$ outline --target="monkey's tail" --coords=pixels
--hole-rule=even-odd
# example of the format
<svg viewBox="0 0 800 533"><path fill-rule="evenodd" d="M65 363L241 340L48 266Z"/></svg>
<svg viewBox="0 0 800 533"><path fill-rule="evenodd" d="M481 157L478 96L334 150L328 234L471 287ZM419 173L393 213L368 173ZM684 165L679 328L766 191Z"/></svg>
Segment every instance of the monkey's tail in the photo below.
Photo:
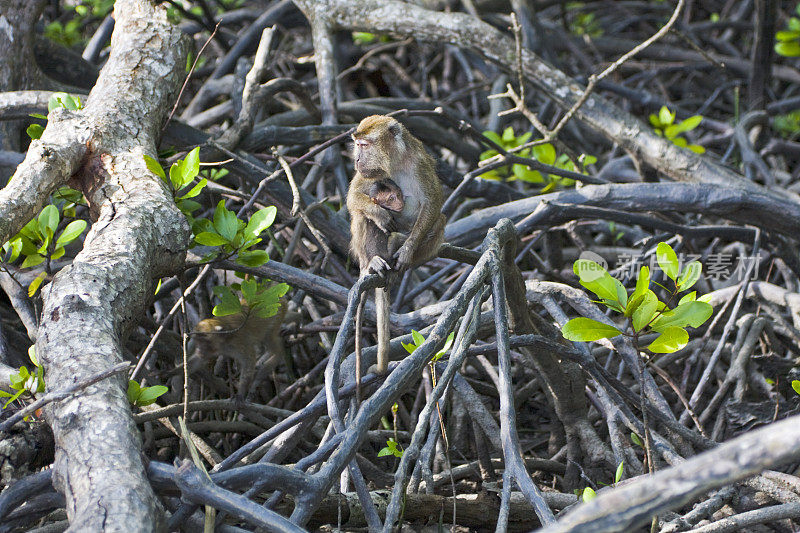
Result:
<svg viewBox="0 0 800 533"><path fill-rule="evenodd" d="M387 372L389 359L389 342L390 338L389 323L389 314L390 310L389 293L386 288L376 288L375 292L376 308L377 334L378 339L377 354L377 373L382 374Z"/></svg>
<svg viewBox="0 0 800 533"><path fill-rule="evenodd" d="M363 314L366 298L366 293L362 293L360 297L356 312L355 323L355 350L356 360L355 364L356 396L356 403L360 405L361 397L362 360L363 337L362 337Z"/></svg>

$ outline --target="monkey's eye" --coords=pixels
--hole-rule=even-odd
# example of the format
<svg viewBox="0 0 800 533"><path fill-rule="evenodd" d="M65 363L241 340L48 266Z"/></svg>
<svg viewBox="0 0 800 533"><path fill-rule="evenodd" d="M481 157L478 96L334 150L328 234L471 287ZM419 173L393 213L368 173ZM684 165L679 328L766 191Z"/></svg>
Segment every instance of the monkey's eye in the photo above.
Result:
<svg viewBox="0 0 800 533"><path fill-rule="evenodd" d="M365 148L369 146L370 142L365 139L354 139L355 145L360 148Z"/></svg>

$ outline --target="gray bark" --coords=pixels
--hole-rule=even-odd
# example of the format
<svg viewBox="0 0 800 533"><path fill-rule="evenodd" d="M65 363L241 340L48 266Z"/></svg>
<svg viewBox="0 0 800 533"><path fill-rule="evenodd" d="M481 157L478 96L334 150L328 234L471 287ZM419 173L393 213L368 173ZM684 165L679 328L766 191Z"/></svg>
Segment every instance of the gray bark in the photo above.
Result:
<svg viewBox="0 0 800 533"><path fill-rule="evenodd" d="M115 9L116 25L112 39L111 54L83 110L73 112L62 110L51 113L42 139L34 143L9 184L0 193L0 242L9 239L48 202L49 193L72 177L72 185L84 190L94 222L79 255L43 291L44 306L36 349L45 370L48 390L59 390L122 361L121 341L146 305L157 278L176 271L183 262L190 228L159 179L146 169L143 154L155 156L158 137L185 74L186 42L179 29L167 22L165 9L144 0L118 0ZM138 434L125 393L126 379L118 376L92 385L76 397L49 405L44 412L57 441L53 483L65 495L71 531L154 531L163 526L163 511L145 475Z"/></svg>

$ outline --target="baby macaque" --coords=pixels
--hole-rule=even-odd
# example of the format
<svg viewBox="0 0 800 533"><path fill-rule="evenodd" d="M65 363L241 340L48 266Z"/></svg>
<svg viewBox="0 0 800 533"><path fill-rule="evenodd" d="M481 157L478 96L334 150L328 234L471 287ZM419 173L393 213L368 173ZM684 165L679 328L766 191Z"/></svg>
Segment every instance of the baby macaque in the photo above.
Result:
<svg viewBox="0 0 800 533"><path fill-rule="evenodd" d="M364 252L369 259L367 263L373 272L384 273L389 270L392 257L401 244L404 237L400 234L392 233L396 225L393 221L386 225L389 233L380 228L373 221L365 220ZM367 194L373 203L390 212L396 214L401 212L404 205L403 193L394 181L387 177L382 179L371 182L367 189Z"/></svg>

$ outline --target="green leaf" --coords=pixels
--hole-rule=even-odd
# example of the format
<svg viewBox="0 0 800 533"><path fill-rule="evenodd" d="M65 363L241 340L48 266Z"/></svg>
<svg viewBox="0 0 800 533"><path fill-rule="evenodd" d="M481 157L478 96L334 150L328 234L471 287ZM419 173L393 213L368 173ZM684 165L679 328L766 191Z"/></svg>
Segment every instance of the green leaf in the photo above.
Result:
<svg viewBox="0 0 800 533"><path fill-rule="evenodd" d="M32 140L36 140L40 139L44 131L44 129L41 125L37 124L32 124L27 127L26 132Z"/></svg>
<svg viewBox="0 0 800 533"><path fill-rule="evenodd" d="M649 120L652 126L658 128L662 127L662 124L659 119L655 114L650 114L649 116Z"/></svg>
<svg viewBox="0 0 800 533"><path fill-rule="evenodd" d="M202 192L203 188L207 185L207 179L203 178L192 188L186 193L179 198L180 200L184 200L198 196Z"/></svg>
<svg viewBox="0 0 800 533"><path fill-rule="evenodd" d="M654 353L673 353L685 347L688 342L688 334L682 327L667 327L662 332L647 348Z"/></svg>
<svg viewBox="0 0 800 533"><path fill-rule="evenodd" d="M503 142L501 138L497 133L493 131L488 130L483 132L483 135L495 143L502 146ZM496 153L496 151L494 155L498 154Z"/></svg>
<svg viewBox="0 0 800 533"><path fill-rule="evenodd" d="M148 155L143 156L147 168L166 182L167 180L166 175L163 168L158 161L154 158Z"/></svg>
<svg viewBox="0 0 800 533"><path fill-rule="evenodd" d="M544 164L552 165L555 163L556 157L556 153L555 149L552 144L546 143L547 144L537 145L532 147L533 157Z"/></svg>
<svg viewBox="0 0 800 533"><path fill-rule="evenodd" d="M664 242L660 242L657 247L657 260L660 267L669 278L675 281L679 271L679 263L676 254L670 245Z"/></svg>
<svg viewBox="0 0 800 533"><path fill-rule="evenodd" d="M573 265L573 271L579 277L581 285L595 294L611 307L619 310L619 305L611 305L611 303L616 302L624 307L627 303L627 293L619 280L614 278L599 264L591 260L579 259Z"/></svg>
<svg viewBox="0 0 800 533"><path fill-rule="evenodd" d="M800 56L800 42L795 40L793 41L776 43L774 47L775 51L780 55L786 57L795 57Z"/></svg>
<svg viewBox="0 0 800 533"><path fill-rule="evenodd" d="M685 138L681 137L673 137L669 139L677 146L684 148L688 147L688 142Z"/></svg>
<svg viewBox="0 0 800 533"><path fill-rule="evenodd" d="M14 262L19 256L22 250L23 244L21 238L17 238L8 242L3 245L3 252L10 253L7 259L7 262L10 263Z"/></svg>
<svg viewBox="0 0 800 533"><path fill-rule="evenodd" d="M453 345L455 332L451 332L446 339L445 343L442 348L440 352L441 353L447 352L452 346Z"/></svg>
<svg viewBox="0 0 800 533"><path fill-rule="evenodd" d="M220 303L213 308L212 313L215 316L224 316L238 313L242 311L241 303L228 286L217 286L213 288L213 292L220 298Z"/></svg>
<svg viewBox="0 0 800 533"><path fill-rule="evenodd" d="M800 395L800 380L794 380L791 382L791 386L794 391L799 395Z"/></svg>
<svg viewBox="0 0 800 533"><path fill-rule="evenodd" d="M422 334L415 330L412 330L412 337L414 341L414 342L417 347L421 345L425 342L425 338Z"/></svg>
<svg viewBox="0 0 800 533"><path fill-rule="evenodd" d="M700 278L702 270L702 266L700 262L696 261L693 261L683 267L681 274L676 283L678 290L681 291L691 288Z"/></svg>
<svg viewBox="0 0 800 533"><path fill-rule="evenodd" d="M142 389L137 399L136 404L140 406L146 406L155 402L157 398L169 391L167 387L162 385L154 385L156 386L146 387Z"/></svg>
<svg viewBox="0 0 800 533"><path fill-rule="evenodd" d="M56 246L54 251L53 252L50 256L51 260L56 260L62 257L65 253L65 248L62 246Z"/></svg>
<svg viewBox="0 0 800 533"><path fill-rule="evenodd" d="M690 131L694 129L699 126L703 119L702 115L694 115L684 120L679 123L679 127L681 128L681 132Z"/></svg>
<svg viewBox="0 0 800 533"><path fill-rule="evenodd" d="M640 438L636 433L632 432L631 433L631 439L633 443L643 448L644 447L642 442Z"/></svg>
<svg viewBox="0 0 800 533"><path fill-rule="evenodd" d="M29 297L33 297L45 279L47 274L46 272L42 272L29 284L27 293Z"/></svg>
<svg viewBox="0 0 800 533"><path fill-rule="evenodd" d="M183 214L184 213L188 218L194 210L195 211L201 207L200 204L191 200L183 199L179 199L176 204Z"/></svg>
<svg viewBox="0 0 800 533"><path fill-rule="evenodd" d="M671 113L666 106L662 106L659 112L658 118L662 125L668 125L673 123L676 114Z"/></svg>
<svg viewBox="0 0 800 533"><path fill-rule="evenodd" d="M704 154L706 150L702 145L691 144L686 147L691 151L695 153L700 154Z"/></svg>
<svg viewBox="0 0 800 533"><path fill-rule="evenodd" d="M616 327L602 323L592 319L584 317L578 317L567 322L562 328L562 334L566 339L574 341L594 341L605 338L612 338L622 333Z"/></svg>
<svg viewBox="0 0 800 533"><path fill-rule="evenodd" d="M240 285L240 289L245 300L249 303L254 302L256 297L257 285L258 285L256 281L252 279L248 279L242 281Z"/></svg>
<svg viewBox="0 0 800 533"><path fill-rule="evenodd" d="M19 391L12 396L11 396L8 401L4 404L3 409L7 408L11 403L19 398L25 390L24 388L19 390L17 390Z"/></svg>
<svg viewBox="0 0 800 533"><path fill-rule="evenodd" d="M796 31L790 31L792 30L787 31L783 30L785 31L780 31L776 32L775 37L777 41L782 42L787 42L795 40L800 39L800 32Z"/></svg>
<svg viewBox="0 0 800 533"><path fill-rule="evenodd" d="M264 250L253 250L251 251L244 251L239 253L236 259L236 263L250 267L257 267L262 265L269 261L269 254Z"/></svg>
<svg viewBox="0 0 800 533"><path fill-rule="evenodd" d="M646 265L641 266L634 291L630 296L630 300L633 300L635 297L642 296L646 293L649 288L650 280L650 271Z"/></svg>
<svg viewBox="0 0 800 533"><path fill-rule="evenodd" d="M74 220L68 224L58 237L56 244L62 246L70 243L80 236L87 226L87 222L83 220Z"/></svg>
<svg viewBox="0 0 800 533"><path fill-rule="evenodd" d="M47 116L39 113L30 113L29 116L34 118L38 118L43 120L47 120Z"/></svg>
<svg viewBox="0 0 800 533"><path fill-rule="evenodd" d="M203 232L195 236L195 241L201 245L212 246L219 246L227 244L228 242L225 238L215 233L207 232Z"/></svg>
<svg viewBox="0 0 800 533"><path fill-rule="evenodd" d="M235 214L231 211L225 208L225 204L224 200L221 200L216 207L213 217L213 224L218 234L225 238L228 242L233 241L238 230L238 220Z"/></svg>
<svg viewBox="0 0 800 533"><path fill-rule="evenodd" d="M663 130L664 136L668 139L673 140L680 132L679 126L674 124L668 126Z"/></svg>
<svg viewBox="0 0 800 533"><path fill-rule="evenodd" d="M403 343L401 342L402 345L410 355L412 353L416 350L417 346L415 344L411 343Z"/></svg>
<svg viewBox="0 0 800 533"><path fill-rule="evenodd" d="M640 331L648 325L653 319L656 313L658 305L658 299L654 292L648 289L643 296L642 302L632 314L632 326L635 331Z"/></svg>
<svg viewBox="0 0 800 533"><path fill-rule="evenodd" d="M33 253L35 254L28 255L20 266L21 269L30 268L36 266L40 264L45 261L45 257L37 253Z"/></svg>
<svg viewBox="0 0 800 533"><path fill-rule="evenodd" d="M681 298L679 302L679 305L684 303L697 300L696 293L696 291L691 291L693 292L688 293Z"/></svg>
<svg viewBox="0 0 800 533"><path fill-rule="evenodd" d="M664 313L656 319L652 325L652 329L660 332L669 327L683 327L690 326L695 328L701 326L713 313L713 308L710 304L700 301L688 301L680 304L672 310Z"/></svg>
<svg viewBox="0 0 800 533"><path fill-rule="evenodd" d="M127 397L130 404L134 405L139 396L140 392L140 387L139 383L133 380L129 380L127 391Z"/></svg>
<svg viewBox="0 0 800 533"><path fill-rule="evenodd" d="M169 179L173 193L183 188L182 175L183 161L179 160L172 164L169 171Z"/></svg>
<svg viewBox="0 0 800 533"><path fill-rule="evenodd" d="M60 218L58 210L54 205L50 204L43 209L38 218L38 224L39 230L42 235L48 235L47 230L49 228L51 236L54 233L58 225Z"/></svg>
<svg viewBox="0 0 800 533"><path fill-rule="evenodd" d="M624 461L621 461L618 466L615 473L614 482L615 484L620 482L619 481L621 480L624 473Z"/></svg>
<svg viewBox="0 0 800 533"><path fill-rule="evenodd" d="M392 450L387 446L388 447L385 447L380 450L379 451L377 455L379 457L388 456L392 456L393 454Z"/></svg>
<svg viewBox="0 0 800 533"><path fill-rule="evenodd" d="M586 487L583 491L582 495L582 499L584 502L588 502L595 498L597 496L595 491L590 487Z"/></svg>
<svg viewBox="0 0 800 533"><path fill-rule="evenodd" d="M277 211L276 206L268 206L268 207L261 209L252 215L244 231L245 235L251 238L257 237L265 230L272 225L275 219Z"/></svg>
<svg viewBox="0 0 800 533"><path fill-rule="evenodd" d="M199 154L200 147L198 146L190 151L184 159L182 169L183 185L187 184L199 174L200 163Z"/></svg>

